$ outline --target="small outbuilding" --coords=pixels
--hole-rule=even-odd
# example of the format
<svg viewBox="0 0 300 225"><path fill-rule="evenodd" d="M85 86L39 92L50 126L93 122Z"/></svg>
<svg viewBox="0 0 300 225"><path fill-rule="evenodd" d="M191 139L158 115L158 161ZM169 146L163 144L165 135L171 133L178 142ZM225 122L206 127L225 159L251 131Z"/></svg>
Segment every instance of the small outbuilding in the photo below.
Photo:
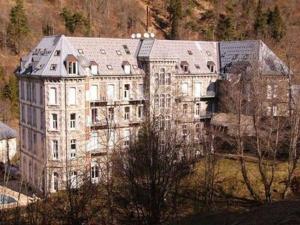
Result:
<svg viewBox="0 0 300 225"><path fill-rule="evenodd" d="M15 156L17 148L16 145L16 141L17 133L16 131L5 124L1 122L0 123L0 162L5 163L6 163L12 159Z"/></svg>

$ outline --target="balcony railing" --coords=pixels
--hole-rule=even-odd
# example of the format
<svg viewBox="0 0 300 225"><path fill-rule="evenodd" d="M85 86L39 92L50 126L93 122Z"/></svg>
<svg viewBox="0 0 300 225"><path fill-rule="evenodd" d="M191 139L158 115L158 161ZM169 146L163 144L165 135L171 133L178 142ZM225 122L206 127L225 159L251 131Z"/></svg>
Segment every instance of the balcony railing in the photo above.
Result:
<svg viewBox="0 0 300 225"><path fill-rule="evenodd" d="M200 98L204 99L209 98L214 98L216 94L215 95L215 91L208 91L202 95L201 96Z"/></svg>
<svg viewBox="0 0 300 225"><path fill-rule="evenodd" d="M196 121L194 122L197 122L203 119L210 119L212 117L213 113L214 112L206 111L202 111L199 113L200 114L196 116L194 120Z"/></svg>

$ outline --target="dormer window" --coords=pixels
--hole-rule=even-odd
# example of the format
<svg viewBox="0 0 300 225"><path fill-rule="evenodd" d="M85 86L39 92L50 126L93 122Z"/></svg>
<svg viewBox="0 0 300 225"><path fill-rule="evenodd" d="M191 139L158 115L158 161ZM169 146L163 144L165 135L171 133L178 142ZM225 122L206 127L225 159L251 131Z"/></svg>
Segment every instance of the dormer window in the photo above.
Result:
<svg viewBox="0 0 300 225"><path fill-rule="evenodd" d="M101 54L106 54L106 51L104 49L100 49Z"/></svg>
<svg viewBox="0 0 300 225"><path fill-rule="evenodd" d="M83 50L82 49L78 49L78 53L80 54L84 54Z"/></svg>
<svg viewBox="0 0 300 225"><path fill-rule="evenodd" d="M193 52L191 50L187 50L187 51L189 55L193 55Z"/></svg>
<svg viewBox="0 0 300 225"><path fill-rule="evenodd" d="M126 74L130 74L131 72L131 66L129 62L127 61L123 61L122 66L125 73Z"/></svg>
<svg viewBox="0 0 300 225"><path fill-rule="evenodd" d="M91 61L90 66L90 68L92 75L97 75L98 73L98 65L95 61Z"/></svg>
<svg viewBox="0 0 300 225"><path fill-rule="evenodd" d="M57 64L51 64L50 69L51 70L53 71L56 70L57 66Z"/></svg>
<svg viewBox="0 0 300 225"><path fill-rule="evenodd" d="M123 47L127 55L130 55L131 54L129 49L127 45L123 45Z"/></svg>
<svg viewBox="0 0 300 225"><path fill-rule="evenodd" d="M195 68L197 69L201 69L200 68L199 64L195 64Z"/></svg>
<svg viewBox="0 0 300 225"><path fill-rule="evenodd" d="M210 56L212 55L210 51L206 51L206 53L209 57Z"/></svg>
<svg viewBox="0 0 300 225"><path fill-rule="evenodd" d="M211 73L215 72L215 63L212 61L208 61L207 64L207 66Z"/></svg>
<svg viewBox="0 0 300 225"><path fill-rule="evenodd" d="M61 51L60 50L56 50L54 54L54 56L60 56Z"/></svg>
<svg viewBox="0 0 300 225"><path fill-rule="evenodd" d="M113 70L112 65L107 65L107 67L109 70Z"/></svg>
<svg viewBox="0 0 300 225"><path fill-rule="evenodd" d="M137 65L133 65L133 67L132 65L133 69L136 69L134 70L138 69Z"/></svg>
<svg viewBox="0 0 300 225"><path fill-rule="evenodd" d="M182 61L181 63L181 67L182 69L185 73L189 72L189 65L187 61Z"/></svg>
<svg viewBox="0 0 300 225"><path fill-rule="evenodd" d="M66 59L66 66L68 73L69 74L71 75L78 74L78 63L76 57L73 55L68 55Z"/></svg>
<svg viewBox="0 0 300 225"><path fill-rule="evenodd" d="M121 56L122 54L120 50L116 50L117 55Z"/></svg>

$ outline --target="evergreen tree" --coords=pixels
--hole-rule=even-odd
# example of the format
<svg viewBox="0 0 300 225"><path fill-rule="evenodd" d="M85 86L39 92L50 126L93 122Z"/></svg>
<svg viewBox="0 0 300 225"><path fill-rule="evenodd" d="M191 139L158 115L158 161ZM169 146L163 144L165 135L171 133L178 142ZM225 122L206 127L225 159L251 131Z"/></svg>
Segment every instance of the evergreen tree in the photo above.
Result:
<svg viewBox="0 0 300 225"><path fill-rule="evenodd" d="M265 36L267 28L267 18L265 13L263 13L261 0L259 0L258 3L256 11L256 16L254 24L254 30L257 38L261 36Z"/></svg>
<svg viewBox="0 0 300 225"><path fill-rule="evenodd" d="M221 14L219 17L216 30L216 36L218 40L230 40L234 39L235 35L235 31L231 17Z"/></svg>
<svg viewBox="0 0 300 225"><path fill-rule="evenodd" d="M63 10L60 15L61 15L64 20L66 29L67 29L72 35L79 26L83 25L86 30L85 33L88 33L90 29L89 22L81 13L77 12L73 13L66 8L63 8Z"/></svg>
<svg viewBox="0 0 300 225"><path fill-rule="evenodd" d="M179 24L180 20L182 17L182 5L181 0L170 0L169 8L168 9L170 16L170 20L171 28L169 36L170 39L179 39L180 35L179 28Z"/></svg>
<svg viewBox="0 0 300 225"><path fill-rule="evenodd" d="M8 42L13 51L17 54L20 52L21 48L21 44L27 36L28 35L30 31L25 13L24 7L23 4L23 0L16 0L16 6L11 9L10 16L10 20L9 24L7 28Z"/></svg>
<svg viewBox="0 0 300 225"><path fill-rule="evenodd" d="M270 11L268 17L268 23L270 30L271 37L277 41L279 41L284 37L286 30L286 28L283 20L280 13L278 6L275 6L274 11Z"/></svg>

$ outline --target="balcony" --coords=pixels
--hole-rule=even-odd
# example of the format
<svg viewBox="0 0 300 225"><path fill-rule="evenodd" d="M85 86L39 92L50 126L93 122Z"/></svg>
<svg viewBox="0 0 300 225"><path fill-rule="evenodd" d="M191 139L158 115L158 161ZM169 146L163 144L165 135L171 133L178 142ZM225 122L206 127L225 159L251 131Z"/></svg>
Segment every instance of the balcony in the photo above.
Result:
<svg viewBox="0 0 300 225"><path fill-rule="evenodd" d="M100 100L91 100L90 102L90 106L93 107L106 106L108 103L107 99L105 98L107 97L101 97Z"/></svg>
<svg viewBox="0 0 300 225"><path fill-rule="evenodd" d="M207 119L208 119L212 118L213 114L213 112L205 111L201 111L200 114L195 116L194 121L195 122L200 122L200 120Z"/></svg>
<svg viewBox="0 0 300 225"><path fill-rule="evenodd" d="M201 95L200 99L208 99L215 98L215 94L216 96L215 91L207 91L207 92L202 95Z"/></svg>

